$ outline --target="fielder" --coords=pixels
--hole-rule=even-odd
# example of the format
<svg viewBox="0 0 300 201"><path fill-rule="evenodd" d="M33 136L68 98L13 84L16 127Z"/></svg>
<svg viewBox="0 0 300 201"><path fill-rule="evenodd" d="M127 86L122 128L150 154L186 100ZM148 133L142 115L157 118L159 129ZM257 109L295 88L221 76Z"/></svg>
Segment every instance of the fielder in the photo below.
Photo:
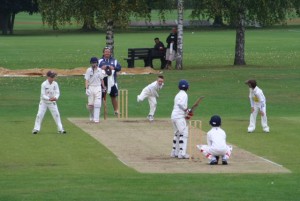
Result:
<svg viewBox="0 0 300 201"><path fill-rule="evenodd" d="M178 85L179 91L175 97L173 110L171 116L174 132L173 145L171 153L171 157L173 158L177 157L180 159L188 159L190 155L186 153L188 136L188 125L186 121L186 119L190 119L189 118L194 115L192 114L190 109L188 109L188 97L187 93L186 93L189 88L189 83L185 80L180 80L179 84Z"/></svg>
<svg viewBox="0 0 300 201"><path fill-rule="evenodd" d="M88 97L88 103L87 107L89 111L90 115L90 121L95 123L99 123L100 119L100 111L102 100L102 88L106 89L105 88L103 78L107 75L99 68L98 67L98 59L97 57L93 57L89 60L91 65L87 70L84 77L85 79L85 84L86 94Z"/></svg>
<svg viewBox="0 0 300 201"><path fill-rule="evenodd" d="M137 97L137 102L141 102L142 101L146 98L148 98L149 105L150 109L149 113L147 117L149 121L153 121L154 120L154 116L156 109L157 104L157 100L156 100L159 96L158 91L161 90L164 84L164 77L160 75L161 76L158 76L157 80L146 86L142 91Z"/></svg>
<svg viewBox="0 0 300 201"><path fill-rule="evenodd" d="M41 91L39 107L35 122L34 128L32 132L33 134L37 134L40 131L42 122L47 109L49 109L56 124L57 125L58 133L63 134L67 133L66 132L63 128L61 121L60 114L58 110L57 103L56 103L60 95L60 92L59 87L56 81L54 81L57 74L56 73L52 71L48 71L46 75L47 75L47 80L44 81L41 86Z"/></svg>
<svg viewBox="0 0 300 201"><path fill-rule="evenodd" d="M269 133L270 131L270 129L268 125L266 111L266 99L264 95L262 90L257 86L257 84L256 80L248 80L245 82L249 87L249 97L251 106L251 110L250 121L248 128L248 133L253 133L256 127L256 119L258 112L260 113L261 117L261 124L264 132Z"/></svg>
<svg viewBox="0 0 300 201"><path fill-rule="evenodd" d="M228 164L228 160L231 154L232 148L232 147L227 145L226 142L226 134L224 130L220 127L221 125L221 120L220 116L216 115L215 115L213 116L212 116L209 123L212 127L210 131L208 131L207 136L207 145L197 145L197 147L204 155L204 156L210 160L210 165L217 165L220 157L222 158L222 162L223 166Z"/></svg>

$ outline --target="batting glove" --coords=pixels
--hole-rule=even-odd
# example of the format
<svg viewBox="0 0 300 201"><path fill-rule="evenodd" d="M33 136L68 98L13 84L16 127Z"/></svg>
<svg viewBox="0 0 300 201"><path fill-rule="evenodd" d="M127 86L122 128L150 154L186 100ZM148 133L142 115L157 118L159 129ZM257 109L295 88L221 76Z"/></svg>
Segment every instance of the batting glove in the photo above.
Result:
<svg viewBox="0 0 300 201"><path fill-rule="evenodd" d="M86 94L88 97L91 93L89 89L86 89Z"/></svg>

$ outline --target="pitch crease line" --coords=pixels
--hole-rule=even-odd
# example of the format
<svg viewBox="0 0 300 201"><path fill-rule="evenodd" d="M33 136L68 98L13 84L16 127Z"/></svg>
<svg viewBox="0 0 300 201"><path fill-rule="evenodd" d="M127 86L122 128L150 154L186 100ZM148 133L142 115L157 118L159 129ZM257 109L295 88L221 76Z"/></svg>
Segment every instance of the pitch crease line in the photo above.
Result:
<svg viewBox="0 0 300 201"><path fill-rule="evenodd" d="M283 165L281 165L272 161L269 160L265 158L259 156L259 158L260 158L272 164L276 165L280 167L283 167Z"/></svg>

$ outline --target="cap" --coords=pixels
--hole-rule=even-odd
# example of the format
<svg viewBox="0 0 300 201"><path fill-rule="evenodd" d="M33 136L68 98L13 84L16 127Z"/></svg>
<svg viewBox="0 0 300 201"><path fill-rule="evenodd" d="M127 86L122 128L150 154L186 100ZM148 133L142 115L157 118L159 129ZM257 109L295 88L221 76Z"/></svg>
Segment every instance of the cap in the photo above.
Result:
<svg viewBox="0 0 300 201"><path fill-rule="evenodd" d="M49 77L54 78L57 74L53 71L49 70L51 71L48 71L46 75L48 76L46 77Z"/></svg>
<svg viewBox="0 0 300 201"><path fill-rule="evenodd" d="M93 57L90 59L90 63L98 63L98 58L97 57Z"/></svg>

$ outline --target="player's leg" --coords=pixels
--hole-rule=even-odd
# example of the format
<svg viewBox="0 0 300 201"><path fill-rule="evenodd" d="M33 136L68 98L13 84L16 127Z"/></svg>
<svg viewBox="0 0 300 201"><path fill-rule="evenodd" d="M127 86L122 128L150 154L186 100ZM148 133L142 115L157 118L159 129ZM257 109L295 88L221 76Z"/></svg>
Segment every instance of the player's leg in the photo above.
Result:
<svg viewBox="0 0 300 201"><path fill-rule="evenodd" d="M99 123L100 119L100 112L102 100L102 93L101 88L100 86L95 88L93 93L94 93L94 120L95 123Z"/></svg>
<svg viewBox="0 0 300 201"><path fill-rule="evenodd" d="M51 103L47 104L50 111L55 122L57 126L57 129L59 133L66 133L63 128L61 121L60 114L58 110L58 108L56 102Z"/></svg>
<svg viewBox="0 0 300 201"><path fill-rule="evenodd" d="M267 118L266 109L266 105L263 109L263 111L262 111L264 114L265 115L261 116L261 124L264 132L269 133L270 131L270 129L268 125Z"/></svg>
<svg viewBox="0 0 300 201"><path fill-rule="evenodd" d="M258 107L254 106L254 110L253 111L250 115L250 122L248 128L248 132L250 133L254 131L256 127L256 118L259 110Z"/></svg>
<svg viewBox="0 0 300 201"><path fill-rule="evenodd" d="M180 119L179 118L176 122L176 125L178 129L179 133L179 151L178 158L183 159L188 159L189 157L189 156L186 152L187 147L188 133L188 127L184 118Z"/></svg>
<svg viewBox="0 0 300 201"><path fill-rule="evenodd" d="M94 121L94 95L92 94L91 93L88 97L88 101L87 108L89 112L89 119L90 121Z"/></svg>
<svg viewBox="0 0 300 201"><path fill-rule="evenodd" d="M150 111L149 112L148 118L151 122L152 121L154 120L154 116L156 109L157 104L156 97L150 96L149 95L148 99Z"/></svg>
<svg viewBox="0 0 300 201"><path fill-rule="evenodd" d="M196 146L204 156L210 160L211 160L212 156L212 154L210 152L210 146L206 145L198 145Z"/></svg>
<svg viewBox="0 0 300 201"><path fill-rule="evenodd" d="M171 65L170 57L171 53L170 55L170 50L169 47L166 51L166 56L165 67L163 68L168 69L169 69L170 64Z"/></svg>
<svg viewBox="0 0 300 201"><path fill-rule="evenodd" d="M142 101L147 97L148 97L148 94L146 89L143 89L141 93L137 96L137 102L141 102Z"/></svg>
<svg viewBox="0 0 300 201"><path fill-rule="evenodd" d="M114 109L114 114L117 115L118 115L119 111L118 102L117 98L118 96L118 89L116 85L114 85L111 89L110 95L112 104Z"/></svg>
<svg viewBox="0 0 300 201"><path fill-rule="evenodd" d="M42 101L40 101L37 116L36 114L36 118L34 128L32 132L33 134L37 134L40 130L41 128L41 124L43 120L45 113L47 110L47 105Z"/></svg>
<svg viewBox="0 0 300 201"><path fill-rule="evenodd" d="M226 152L222 157L222 163L223 165L227 165L228 164L228 160L230 157L232 150L232 146L227 146L227 148Z"/></svg>
<svg viewBox="0 0 300 201"><path fill-rule="evenodd" d="M172 122L174 133L173 141L172 150L170 156L174 158L177 157L178 157L179 151L179 131L178 131L175 121L177 120L172 120Z"/></svg>

